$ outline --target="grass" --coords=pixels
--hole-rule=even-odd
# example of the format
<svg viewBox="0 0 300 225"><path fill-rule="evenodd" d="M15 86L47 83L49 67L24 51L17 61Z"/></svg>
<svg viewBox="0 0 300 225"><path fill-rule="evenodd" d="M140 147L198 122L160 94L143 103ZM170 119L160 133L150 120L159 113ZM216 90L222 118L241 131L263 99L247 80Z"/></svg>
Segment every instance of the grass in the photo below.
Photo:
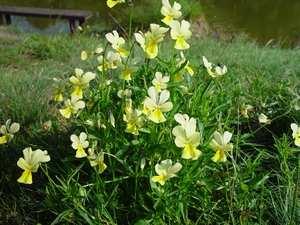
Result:
<svg viewBox="0 0 300 225"><path fill-rule="evenodd" d="M54 85L52 77L67 79L76 67L88 68L88 65L79 60L80 51L84 49L91 50L102 43L101 39L78 34L74 37L64 36L47 37L39 36L24 36L18 41L0 41L0 72L1 76L0 89L0 119L2 123L9 117L23 125L20 134L8 145L0 149L1 164L0 197L0 224L49 224L49 220L55 224L178 224L284 224L295 225L299 223L299 201L297 197L299 193L299 150L293 147L290 128L290 123L300 121L300 113L294 109L296 94L299 90L300 63L300 49L282 49L275 46L260 46L244 38L235 39L231 42L222 42L209 38L192 40L192 47L187 56L197 69L196 77L191 84L193 92L185 95L176 90L171 100L179 106L179 110L197 118L203 130L204 140L208 140L215 128L234 131L234 157L227 164L214 164L210 159L212 152L208 147L208 143L203 143L203 158L191 163L182 160L184 168L179 177L171 180L165 188L154 188L149 182L149 174L153 174L153 164L165 157L174 157L178 155L178 149L174 152L174 145L168 133L168 127L158 127L167 131L161 134L162 143L158 142L157 127L151 127L152 135L143 134L136 144L130 135L120 135L121 130L110 128L105 132L97 130L89 131L104 144L103 148L112 150L117 159L108 158L107 163L111 169L101 175L92 172L89 165L70 156L69 137L79 126L74 124L63 127L51 98ZM52 159L48 167L42 167L44 172L35 177L36 183L29 187L17 184L16 180L20 172L16 166L16 159L21 156L21 150L29 144L35 148L47 149ZM216 88L209 87L209 79L201 65L202 55L207 56L210 61L224 63L230 70L221 81L212 83ZM238 110L244 102L255 106L256 111L268 114L272 121L271 125L261 126L255 116L249 120L242 118ZM170 51L170 42L166 42L163 47L161 58L171 58L174 52ZM112 108L118 113L118 105L111 100L106 100L101 107ZM163 63L152 64L150 75L155 70L169 71ZM43 129L43 123L49 120L53 120L53 128L50 132ZM145 171L140 169L141 156L147 159ZM148 73L142 69L139 74ZM168 149L173 149L170 154Z"/></svg>

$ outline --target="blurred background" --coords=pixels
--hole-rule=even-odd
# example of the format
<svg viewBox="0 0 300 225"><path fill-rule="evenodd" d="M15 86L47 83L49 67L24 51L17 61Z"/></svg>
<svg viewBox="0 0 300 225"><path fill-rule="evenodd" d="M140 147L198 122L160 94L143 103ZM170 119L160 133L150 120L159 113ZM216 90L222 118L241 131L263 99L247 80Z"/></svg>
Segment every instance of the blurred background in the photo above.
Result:
<svg viewBox="0 0 300 225"><path fill-rule="evenodd" d="M230 39L238 35L245 35L263 44L274 41L284 46L300 46L300 22L299 18L300 4L300 0L176 0L183 6L185 18L194 21L194 32L200 36L207 35L211 35L217 38ZM88 23L93 31L103 33L115 28L128 25L130 11L128 7L123 4L109 10L106 5L106 0L5 0L0 0L0 5L39 7L62 9L73 9L88 10L93 12L94 16ZM25 17L13 17L12 22L15 27L22 32L34 32L46 34L52 34L68 32L68 25L67 21L48 19L44 19ZM148 26L152 22L158 22L161 18L160 12L161 0L133 0L134 7L133 20L136 29L142 29Z"/></svg>

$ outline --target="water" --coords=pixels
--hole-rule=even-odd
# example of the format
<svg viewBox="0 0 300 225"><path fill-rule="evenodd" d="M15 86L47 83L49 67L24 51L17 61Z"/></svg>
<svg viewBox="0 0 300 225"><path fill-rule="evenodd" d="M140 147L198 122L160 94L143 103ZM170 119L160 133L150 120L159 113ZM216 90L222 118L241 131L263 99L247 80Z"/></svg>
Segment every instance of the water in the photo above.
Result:
<svg viewBox="0 0 300 225"><path fill-rule="evenodd" d="M266 43L270 40L274 40L286 43L300 44L300 0L202 0L203 12L209 24L216 24L223 27L228 30L239 33L242 32L262 43Z"/></svg>
<svg viewBox="0 0 300 225"><path fill-rule="evenodd" d="M272 39L286 43L296 43L300 44L300 0L176 0L185 5L184 9L188 15L204 15L206 21L212 26L222 27L222 32L240 33L244 33L260 42L265 43ZM119 22L121 26L128 22L129 13L126 7L119 6L110 11L106 6L106 0L9 0L0 0L0 5L8 5L38 7L56 8L65 9L79 9L92 11L99 16L94 18L93 22L97 22L100 30L108 30L115 26L115 19ZM22 30L27 32L54 33L68 31L68 24L64 21L32 18L14 17L12 23ZM160 4L161 0L135 0L136 7L133 18L137 25L141 25L149 23L153 21L158 22ZM201 3L201 10L199 6Z"/></svg>

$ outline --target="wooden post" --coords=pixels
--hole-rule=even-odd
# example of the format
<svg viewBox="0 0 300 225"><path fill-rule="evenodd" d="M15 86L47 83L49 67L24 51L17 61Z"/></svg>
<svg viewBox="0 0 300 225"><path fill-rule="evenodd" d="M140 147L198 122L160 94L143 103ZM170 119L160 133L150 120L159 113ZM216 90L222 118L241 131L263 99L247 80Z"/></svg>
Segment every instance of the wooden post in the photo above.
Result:
<svg viewBox="0 0 300 225"><path fill-rule="evenodd" d="M10 25L11 23L11 16L9 14L5 14L4 16L6 25Z"/></svg>
<svg viewBox="0 0 300 225"><path fill-rule="evenodd" d="M85 18L79 18L79 26L82 26L85 22Z"/></svg>
<svg viewBox="0 0 300 225"><path fill-rule="evenodd" d="M70 18L69 20L69 24L70 32L73 34L75 32L76 26L75 19L74 18Z"/></svg>

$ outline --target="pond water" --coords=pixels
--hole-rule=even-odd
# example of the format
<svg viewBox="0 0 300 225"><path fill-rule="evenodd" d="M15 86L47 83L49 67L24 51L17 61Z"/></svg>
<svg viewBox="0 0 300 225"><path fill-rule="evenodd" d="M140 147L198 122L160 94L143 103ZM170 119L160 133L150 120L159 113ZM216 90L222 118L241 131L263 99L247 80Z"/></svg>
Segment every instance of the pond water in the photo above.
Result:
<svg viewBox="0 0 300 225"><path fill-rule="evenodd" d="M176 0L184 5L185 14L190 17L204 16L205 20L209 25L221 27L225 32L240 33L245 33L249 36L263 43L265 43L272 39L286 43L296 43L300 44L300 0ZM0 0L0 5L6 5L70 9L80 9L93 11L96 15L92 22L97 22L99 30L108 30L115 25L117 20L120 25L127 23L129 14L125 7L117 7L109 11L105 4L106 0L10 0ZM68 32L68 25L65 21L17 17L13 17L13 24L23 31L30 32L51 33L64 32ZM161 0L135 0L135 8L133 18L136 24L141 25L146 24L153 21L157 22L157 18L160 18L160 4Z"/></svg>

